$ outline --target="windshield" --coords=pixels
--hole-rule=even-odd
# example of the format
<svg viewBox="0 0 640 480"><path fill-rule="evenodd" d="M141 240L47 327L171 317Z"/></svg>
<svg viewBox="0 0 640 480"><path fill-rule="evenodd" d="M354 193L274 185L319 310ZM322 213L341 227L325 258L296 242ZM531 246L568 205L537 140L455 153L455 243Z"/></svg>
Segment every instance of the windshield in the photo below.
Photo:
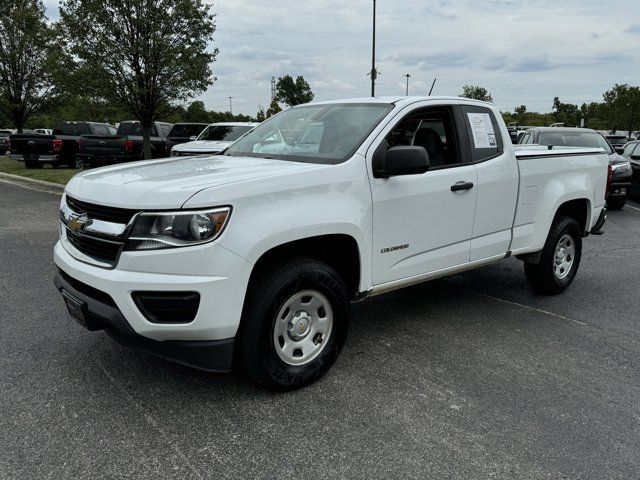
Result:
<svg viewBox="0 0 640 480"><path fill-rule="evenodd" d="M263 157L291 161L331 164L340 163L350 158L383 117L394 107L390 104L353 104L307 105L287 110L263 123L227 150L225 155Z"/></svg>
<svg viewBox="0 0 640 480"><path fill-rule="evenodd" d="M193 136L198 136L202 132L206 125L186 125L174 125L171 130L168 136L170 138L189 138Z"/></svg>
<svg viewBox="0 0 640 480"><path fill-rule="evenodd" d="M252 126L219 126L209 126L198 136L197 140L214 141L226 141L231 142L236 140L253 128Z"/></svg>
<svg viewBox="0 0 640 480"><path fill-rule="evenodd" d="M609 154L613 153L613 149L602 135L596 132L590 132L541 132L539 136L539 144L542 145L565 146L575 147L596 148L600 148Z"/></svg>

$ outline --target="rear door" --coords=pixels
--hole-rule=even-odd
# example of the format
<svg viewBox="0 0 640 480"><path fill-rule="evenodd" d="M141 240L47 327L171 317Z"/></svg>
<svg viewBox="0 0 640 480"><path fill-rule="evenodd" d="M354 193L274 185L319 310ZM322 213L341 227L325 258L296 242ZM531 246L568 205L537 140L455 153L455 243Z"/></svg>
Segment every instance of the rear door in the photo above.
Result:
<svg viewBox="0 0 640 480"><path fill-rule="evenodd" d="M450 105L434 106L434 102L427 102L421 109L419 104L401 119L387 127L369 151L368 158L373 201L373 285L379 285L424 276L438 271L468 263L477 193L477 180L476 169L469 157L462 118L459 107ZM371 162L376 149L384 149L399 145L425 146L430 156L431 168L424 174L378 179L371 174Z"/></svg>
<svg viewBox="0 0 640 480"><path fill-rule="evenodd" d="M470 147L471 158L476 166L478 184L476 209L471 244L470 260L475 261L507 254L511 241L513 224L518 195L519 176L518 167L510 142L506 145L505 139L509 139L507 129L502 129L494 111L486 106L461 106L466 127L467 137Z"/></svg>

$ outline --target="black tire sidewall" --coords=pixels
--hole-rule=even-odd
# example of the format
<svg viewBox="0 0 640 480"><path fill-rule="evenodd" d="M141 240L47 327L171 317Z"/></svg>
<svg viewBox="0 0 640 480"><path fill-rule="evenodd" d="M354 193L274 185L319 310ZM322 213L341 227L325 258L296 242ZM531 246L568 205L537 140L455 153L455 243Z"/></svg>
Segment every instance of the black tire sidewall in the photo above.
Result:
<svg viewBox="0 0 640 480"><path fill-rule="evenodd" d="M271 389L288 390L302 387L320 378L335 362L344 344L347 334L350 309L349 299L346 287L337 273L327 265L313 260L301 261L291 263L255 285L256 289L262 289L249 297L243 317L240 339L240 347L246 370L259 383ZM273 340L273 330L278 312L290 297L301 291L310 289L319 291L329 299L333 312L333 323L332 332L322 352L308 364L301 366L289 365L282 361L276 352Z"/></svg>
<svg viewBox="0 0 640 480"><path fill-rule="evenodd" d="M559 217L552 228L541 258L540 267L544 269L543 277L547 281L552 282L555 288L551 287L550 290L554 290L558 293L565 290L573 281L578 271L581 259L582 247L582 238L580 228L577 222L573 218L567 217ZM555 271L555 251L559 241L565 235L570 235L573 241L575 247L574 258L570 273L565 277L561 279L556 276Z"/></svg>

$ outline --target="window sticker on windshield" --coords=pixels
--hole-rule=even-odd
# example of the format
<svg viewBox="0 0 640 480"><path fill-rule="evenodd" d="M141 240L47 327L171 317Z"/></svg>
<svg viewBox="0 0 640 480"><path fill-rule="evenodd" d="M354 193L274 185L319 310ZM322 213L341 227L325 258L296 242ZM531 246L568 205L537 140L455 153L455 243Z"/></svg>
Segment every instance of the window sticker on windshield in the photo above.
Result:
<svg viewBox="0 0 640 480"><path fill-rule="evenodd" d="M492 148L497 146L496 137L490 115L483 113L467 113L471 127L475 148Z"/></svg>

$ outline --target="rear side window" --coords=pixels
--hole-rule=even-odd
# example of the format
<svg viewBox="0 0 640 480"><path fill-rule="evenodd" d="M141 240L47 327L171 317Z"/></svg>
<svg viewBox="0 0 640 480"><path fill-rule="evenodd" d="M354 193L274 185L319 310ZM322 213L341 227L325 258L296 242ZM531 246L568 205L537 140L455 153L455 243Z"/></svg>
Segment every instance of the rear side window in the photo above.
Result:
<svg viewBox="0 0 640 480"><path fill-rule="evenodd" d="M77 136L91 133L88 123L67 122L69 123L61 123L56 125L53 130L53 135L64 135Z"/></svg>
<svg viewBox="0 0 640 480"><path fill-rule="evenodd" d="M502 154L504 150L503 145L503 141L499 125L492 110L484 107L464 105L462 108L464 120L467 128L471 150L471 154L473 162L478 163L494 158Z"/></svg>
<svg viewBox="0 0 640 480"><path fill-rule="evenodd" d="M118 128L117 134L122 135L141 136L143 135L141 123L137 122L127 122L125 123L121 123ZM151 129L150 136L158 136L155 124Z"/></svg>

